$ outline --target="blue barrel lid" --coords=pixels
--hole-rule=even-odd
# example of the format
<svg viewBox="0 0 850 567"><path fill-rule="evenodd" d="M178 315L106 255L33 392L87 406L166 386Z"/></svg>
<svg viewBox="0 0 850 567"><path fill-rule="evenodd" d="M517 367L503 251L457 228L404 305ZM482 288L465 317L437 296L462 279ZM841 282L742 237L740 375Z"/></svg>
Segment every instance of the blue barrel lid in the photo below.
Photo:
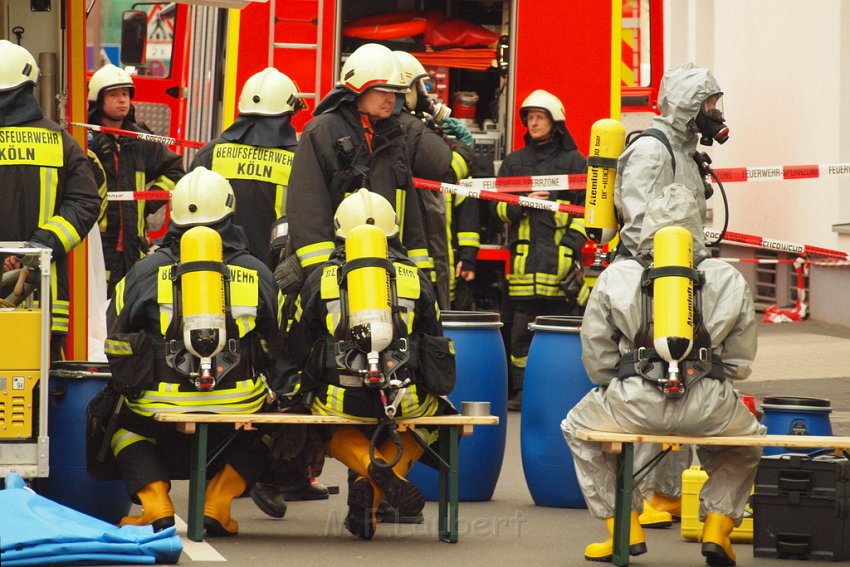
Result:
<svg viewBox="0 0 850 567"><path fill-rule="evenodd" d="M498 328L502 326L500 314L496 312L470 311L449 310L441 311L440 317L443 327L448 328Z"/></svg>
<svg viewBox="0 0 850 567"><path fill-rule="evenodd" d="M762 408L779 409L807 409L815 411L830 410L832 405L829 400L820 398L798 397L765 397L762 404Z"/></svg>
<svg viewBox="0 0 850 567"><path fill-rule="evenodd" d="M579 333L583 318L580 316L546 316L537 316L534 322L529 324L528 328L533 331L542 331L572 333Z"/></svg>

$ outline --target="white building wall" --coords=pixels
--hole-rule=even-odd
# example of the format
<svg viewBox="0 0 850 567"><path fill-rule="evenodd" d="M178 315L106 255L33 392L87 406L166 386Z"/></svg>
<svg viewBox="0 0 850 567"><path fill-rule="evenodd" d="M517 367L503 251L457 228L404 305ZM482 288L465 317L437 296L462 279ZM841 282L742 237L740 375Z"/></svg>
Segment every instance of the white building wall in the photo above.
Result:
<svg viewBox="0 0 850 567"><path fill-rule="evenodd" d="M668 69L688 60L711 69L725 91L724 104L731 135L726 145L707 148L716 168L754 166L850 163L850 2L840 0L671 0L665 3L665 56ZM845 223L850 230L850 177L811 180L735 183L726 184L730 208L729 230L733 231L850 252L850 235L839 232L836 226ZM835 280L843 270L819 268L815 273L821 281L814 288L850 295L850 282ZM837 318L837 322L850 325L850 313L832 313L823 293L812 297L812 318ZM710 203L715 211L714 228L722 227L722 206L717 193Z"/></svg>

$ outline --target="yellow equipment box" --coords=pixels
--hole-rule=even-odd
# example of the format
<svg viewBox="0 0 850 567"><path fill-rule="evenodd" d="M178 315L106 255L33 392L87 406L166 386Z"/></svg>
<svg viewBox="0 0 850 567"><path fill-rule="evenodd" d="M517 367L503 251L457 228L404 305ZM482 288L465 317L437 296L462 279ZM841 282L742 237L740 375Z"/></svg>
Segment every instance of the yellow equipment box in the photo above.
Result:
<svg viewBox="0 0 850 567"><path fill-rule="evenodd" d="M39 370L27 371L18 370L12 371L0 370L0 439L28 439L32 437L34 405L33 392L39 381Z"/></svg>
<svg viewBox="0 0 850 567"><path fill-rule="evenodd" d="M681 534L683 539L691 541L701 541L703 522L699 521L699 494L708 477L707 473L698 466L694 466L682 472L681 526ZM753 512L749 502L745 509L745 514L741 525L733 530L730 536L731 542L744 543L753 543Z"/></svg>
<svg viewBox="0 0 850 567"><path fill-rule="evenodd" d="M33 415L35 411L33 393L39 381L40 373L40 345L41 313L40 309L10 309L0 311L0 439L30 439L33 434Z"/></svg>
<svg viewBox="0 0 850 567"><path fill-rule="evenodd" d="M41 309L9 309L0 311L0 373L9 370L38 370L40 367Z"/></svg>

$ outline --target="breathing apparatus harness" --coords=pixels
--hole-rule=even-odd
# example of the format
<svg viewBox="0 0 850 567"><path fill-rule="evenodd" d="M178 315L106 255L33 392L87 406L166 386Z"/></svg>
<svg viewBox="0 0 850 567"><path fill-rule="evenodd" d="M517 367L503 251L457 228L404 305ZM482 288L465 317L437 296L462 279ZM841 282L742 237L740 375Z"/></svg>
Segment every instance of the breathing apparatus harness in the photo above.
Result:
<svg viewBox="0 0 850 567"><path fill-rule="evenodd" d="M230 282L230 274L227 264L247 252L242 249L231 254L222 261L198 260L187 262L174 262L171 266L169 276L172 286L173 316L165 334L163 353L166 367L178 375L188 379L199 391L211 391L229 373L235 368L249 363L249 356L244 356L238 338L238 329L231 313ZM180 277L193 272L214 272L222 275L224 282L224 302L226 339L224 347L210 358L215 362L209 366L201 364L201 359L190 351L183 338L183 292Z"/></svg>
<svg viewBox="0 0 850 567"><path fill-rule="evenodd" d="M641 304L642 324L631 341L636 349L622 356L617 374L620 379L626 379L637 376L654 383L664 394L666 398L677 399L684 396L688 387L703 376L722 381L725 380L722 359L711 351L711 337L704 323L702 315L702 304L701 289L705 282L704 274L697 269L698 264L707 257L698 258L693 268L682 266L655 267L647 254L630 257L644 268L641 278ZM694 330L694 340L690 352L681 362L683 380L669 378L668 364L654 347L653 336L654 329L653 312L653 283L658 277L679 276L692 280L695 289L693 306Z"/></svg>
<svg viewBox="0 0 850 567"><path fill-rule="evenodd" d="M340 292L340 321L336 329L333 346L334 361L339 368L344 368L359 378L365 388L377 391L384 415L378 420L378 424L370 440L369 454L371 463L380 468L391 468L402 458L403 445L396 426L395 417L408 388L413 382L411 375L401 371L411 362L412 344L407 334L406 326L399 315L405 307L399 305L396 282L396 268L387 257L366 256L347 260L337 271L337 281ZM351 310L349 304L349 285L352 274L358 270L375 268L385 271L388 276L393 338L385 348L376 351L372 326L369 322L351 325ZM375 457L375 448L385 430L397 448L395 456L389 463Z"/></svg>

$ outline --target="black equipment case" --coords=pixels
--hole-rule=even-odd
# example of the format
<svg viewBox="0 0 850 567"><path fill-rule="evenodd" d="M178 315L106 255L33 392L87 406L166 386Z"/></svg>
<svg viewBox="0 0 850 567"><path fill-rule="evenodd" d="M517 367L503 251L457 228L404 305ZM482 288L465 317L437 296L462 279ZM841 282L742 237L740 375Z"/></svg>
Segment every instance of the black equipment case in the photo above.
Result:
<svg viewBox="0 0 850 567"><path fill-rule="evenodd" d="M754 522L753 543L755 556L815 560L838 561L850 558L850 464L846 457L784 454L762 457L756 477L753 501Z"/></svg>

